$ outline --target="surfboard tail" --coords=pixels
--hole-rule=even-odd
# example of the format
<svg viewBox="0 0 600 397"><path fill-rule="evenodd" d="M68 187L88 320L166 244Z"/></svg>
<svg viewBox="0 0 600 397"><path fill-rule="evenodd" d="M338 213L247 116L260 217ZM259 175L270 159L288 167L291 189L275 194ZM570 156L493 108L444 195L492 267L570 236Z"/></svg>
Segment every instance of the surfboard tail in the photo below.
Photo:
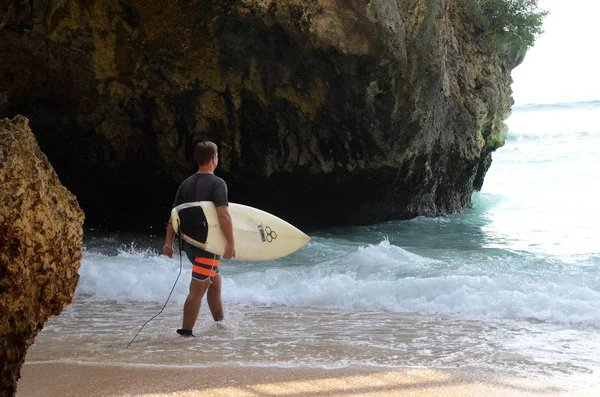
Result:
<svg viewBox="0 0 600 397"><path fill-rule="evenodd" d="M206 249L206 242L208 234L208 223L202 206L197 203L185 203L172 209L171 218L175 232L180 234L184 241L192 245L202 249Z"/></svg>

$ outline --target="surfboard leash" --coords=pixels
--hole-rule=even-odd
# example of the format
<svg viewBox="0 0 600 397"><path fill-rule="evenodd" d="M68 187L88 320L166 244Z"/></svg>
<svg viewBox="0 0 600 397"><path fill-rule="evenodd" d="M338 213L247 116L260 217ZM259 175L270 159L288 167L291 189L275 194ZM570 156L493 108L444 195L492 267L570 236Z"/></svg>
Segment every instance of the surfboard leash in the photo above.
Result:
<svg viewBox="0 0 600 397"><path fill-rule="evenodd" d="M129 343L126 348L127 348L131 345L142 330L146 325L161 314L167 305L178 281L182 272L182 260L183 262L182 255L182 240L181 233L179 233L179 247L180 265L179 272L165 303L159 312L147 321L142 326L135 335ZM178 224L178 231L179 229L179 220L177 220Z"/></svg>

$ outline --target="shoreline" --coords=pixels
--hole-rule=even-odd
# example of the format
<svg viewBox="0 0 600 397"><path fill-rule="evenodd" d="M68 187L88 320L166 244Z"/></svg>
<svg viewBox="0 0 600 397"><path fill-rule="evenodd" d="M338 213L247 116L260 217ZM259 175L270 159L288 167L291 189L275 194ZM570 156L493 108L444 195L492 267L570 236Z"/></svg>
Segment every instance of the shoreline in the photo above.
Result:
<svg viewBox="0 0 600 397"><path fill-rule="evenodd" d="M254 367L219 366L190 368L141 366L133 365L56 363L46 361L26 363L22 368L17 390L17 397L122 396L234 396L247 397L270 396L400 396L508 396L585 396L582 392L567 392L543 380L503 377L483 373L475 375L473 371L418 368L395 368L351 367L335 369L308 368Z"/></svg>

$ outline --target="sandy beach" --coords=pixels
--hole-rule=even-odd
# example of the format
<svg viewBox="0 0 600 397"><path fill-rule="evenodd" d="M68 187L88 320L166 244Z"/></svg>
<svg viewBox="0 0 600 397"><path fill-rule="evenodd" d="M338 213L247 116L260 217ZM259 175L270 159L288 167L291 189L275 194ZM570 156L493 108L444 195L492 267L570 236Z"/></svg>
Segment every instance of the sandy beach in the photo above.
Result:
<svg viewBox="0 0 600 397"><path fill-rule="evenodd" d="M17 397L56 396L64 397L73 396L231 396L249 397L264 396L434 396L563 396L570 395L556 387L537 381L512 378L488 378L459 371L420 369L379 369L367 367L354 367L330 370L311 368L226 367L184 368L141 366L120 366L108 365L48 363L25 363L18 387ZM577 396L590 395L578 391Z"/></svg>

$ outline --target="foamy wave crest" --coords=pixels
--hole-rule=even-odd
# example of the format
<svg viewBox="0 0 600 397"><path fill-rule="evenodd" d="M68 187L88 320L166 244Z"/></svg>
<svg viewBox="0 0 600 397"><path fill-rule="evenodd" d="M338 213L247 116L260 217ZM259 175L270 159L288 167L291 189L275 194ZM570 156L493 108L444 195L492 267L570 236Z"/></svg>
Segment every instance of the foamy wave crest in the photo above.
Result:
<svg viewBox="0 0 600 397"><path fill-rule="evenodd" d="M441 261L414 254L384 240L377 244L357 247L348 244L345 254L337 244L334 249L325 242L311 243L310 249L288 258L286 262L255 263L238 261L223 261L223 301L247 304L278 305L364 311L381 311L452 315L473 318L535 319L545 321L600 326L600 286L597 281L571 277L565 263L555 268L532 257L528 259L517 255L493 259L481 257L484 262L455 260ZM171 289L179 270L179 260L150 254L145 250L130 249L111 256L90 252L84 253L77 292L80 298L94 300L163 302ZM184 302L190 279L189 263L184 257L182 274L171 301ZM538 266L544 266L545 272L536 271Z"/></svg>
<svg viewBox="0 0 600 397"><path fill-rule="evenodd" d="M322 262L314 265L291 268L269 269L265 271L248 271L225 280L224 293L230 299L241 302L251 302L265 304L281 304L295 306L337 307L347 309L376 309L387 308L372 300L375 296L367 291L373 289L377 290L382 278L394 280L409 275L418 275L425 276L433 270L428 266L439 262L412 254L384 240L381 244L362 247L342 257Z"/></svg>
<svg viewBox="0 0 600 397"><path fill-rule="evenodd" d="M81 278L75 293L86 299L124 301L146 301L153 302L164 301L177 277L180 267L178 258L170 259L165 256L160 256L147 249L138 250L133 246L127 249L119 250L118 255L114 256L91 252L84 252L83 258L79 272ZM185 299L190 278L189 272L183 271L173 295L173 300L181 301ZM187 258L183 258L184 270L187 269Z"/></svg>
<svg viewBox="0 0 600 397"><path fill-rule="evenodd" d="M230 299L253 303L332 308L348 310L382 310L394 312L414 312L428 314L458 315L473 318L502 318L513 319L522 318L553 322L572 323L600 326L600 315L597 310L600 300L598 292L585 287L567 288L550 285L519 285L520 289L515 289L515 281L494 279L483 276L455 276L424 278L409 277L399 280L359 280L353 274L330 274L314 279L290 273L270 271L258 280L253 281L252 286L242 286L234 280L226 280L225 290Z"/></svg>
<svg viewBox="0 0 600 397"><path fill-rule="evenodd" d="M498 276L493 278L484 276L450 276L427 279L406 279L394 286L399 293L395 297L399 310L454 315L458 314L478 318L530 318L544 321L586 324L600 326L600 317L595 309L600 301L600 294L586 287L571 288L555 284L527 283L511 277Z"/></svg>
<svg viewBox="0 0 600 397"><path fill-rule="evenodd" d="M396 312L415 312L429 314L457 315L473 318L527 318L553 322L575 323L600 326L600 313L594 307L600 307L600 292L592 287L539 281L524 281L522 276L473 270L471 275L463 268L415 255L384 241L379 244L360 248L347 256L313 266L294 269L269 269L265 271L252 271L224 279L224 295L231 301L271 305L334 308L345 310L380 310Z"/></svg>

